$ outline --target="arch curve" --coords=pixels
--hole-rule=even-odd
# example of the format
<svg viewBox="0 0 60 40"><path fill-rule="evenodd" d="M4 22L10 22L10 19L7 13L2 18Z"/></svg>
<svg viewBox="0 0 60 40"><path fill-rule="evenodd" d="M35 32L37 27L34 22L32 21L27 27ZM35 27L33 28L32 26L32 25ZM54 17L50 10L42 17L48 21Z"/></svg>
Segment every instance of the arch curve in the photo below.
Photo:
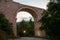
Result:
<svg viewBox="0 0 60 40"><path fill-rule="evenodd" d="M25 11L31 14L34 18L34 19L39 17L38 16L36 13L36 11L35 11L31 8L23 8L25 7L19 9L18 8L17 13L21 11Z"/></svg>

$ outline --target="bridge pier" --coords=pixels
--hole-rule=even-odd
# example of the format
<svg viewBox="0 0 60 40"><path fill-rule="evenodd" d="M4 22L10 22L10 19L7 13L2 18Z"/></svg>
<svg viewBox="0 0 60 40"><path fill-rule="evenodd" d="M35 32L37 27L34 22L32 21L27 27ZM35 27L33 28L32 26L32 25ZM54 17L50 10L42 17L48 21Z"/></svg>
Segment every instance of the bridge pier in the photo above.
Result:
<svg viewBox="0 0 60 40"><path fill-rule="evenodd" d="M13 23L13 28L12 26L14 36L17 37L17 29L16 22L16 18L14 18Z"/></svg>
<svg viewBox="0 0 60 40"><path fill-rule="evenodd" d="M35 36L38 36L38 38L41 34L41 32L39 28L40 26L40 22L36 21L34 22L35 26L34 31L35 29Z"/></svg>

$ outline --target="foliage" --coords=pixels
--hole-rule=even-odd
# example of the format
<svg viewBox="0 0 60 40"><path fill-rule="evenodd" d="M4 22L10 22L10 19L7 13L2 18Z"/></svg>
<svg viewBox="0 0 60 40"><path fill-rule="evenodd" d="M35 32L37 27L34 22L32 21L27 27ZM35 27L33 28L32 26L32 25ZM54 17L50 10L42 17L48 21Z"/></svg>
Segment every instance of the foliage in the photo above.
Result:
<svg viewBox="0 0 60 40"><path fill-rule="evenodd" d="M13 36L12 27L12 23L11 23L7 20L3 14L4 13L0 13L0 34L2 30L2 34L4 31L5 35L7 35L11 37ZM0 35L2 35L1 33Z"/></svg>
<svg viewBox="0 0 60 40"><path fill-rule="evenodd" d="M44 10L43 16L40 21L42 23L42 27L41 25L40 29L45 31L47 36L52 40L60 40L60 4L56 3L58 4L51 2L47 5L48 8L45 12Z"/></svg>
<svg viewBox="0 0 60 40"><path fill-rule="evenodd" d="M34 21L33 23L30 19L30 22L25 22L23 19L23 21L18 23L17 25L18 31L18 35L23 36L34 36ZM26 32L27 33L23 33L24 29Z"/></svg>

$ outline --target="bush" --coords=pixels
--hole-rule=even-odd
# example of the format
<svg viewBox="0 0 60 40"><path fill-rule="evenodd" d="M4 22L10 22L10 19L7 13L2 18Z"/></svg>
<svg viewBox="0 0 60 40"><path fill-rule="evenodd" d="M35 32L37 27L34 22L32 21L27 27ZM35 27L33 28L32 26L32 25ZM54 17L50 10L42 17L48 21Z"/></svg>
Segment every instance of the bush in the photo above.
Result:
<svg viewBox="0 0 60 40"><path fill-rule="evenodd" d="M12 27L12 23L11 23L4 17L6 16L2 14L4 13L0 13L0 34L1 36L6 36L13 37L14 35L13 34ZM3 35L3 34L4 34L5 35Z"/></svg>

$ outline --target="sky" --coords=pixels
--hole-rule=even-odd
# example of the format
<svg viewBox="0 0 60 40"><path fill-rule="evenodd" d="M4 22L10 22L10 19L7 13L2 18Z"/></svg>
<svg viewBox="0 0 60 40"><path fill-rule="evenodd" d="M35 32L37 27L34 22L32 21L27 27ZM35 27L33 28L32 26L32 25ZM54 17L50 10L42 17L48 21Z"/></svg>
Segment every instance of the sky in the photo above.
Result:
<svg viewBox="0 0 60 40"><path fill-rule="evenodd" d="M17 22L21 22L22 20L29 21L31 19L33 22L34 20L33 16L29 13L27 12L22 11L18 13L16 17L17 18Z"/></svg>
<svg viewBox="0 0 60 40"><path fill-rule="evenodd" d="M46 6L49 1L50 0L13 0L22 4L23 4L32 6L41 8L46 9L47 7Z"/></svg>
<svg viewBox="0 0 60 40"><path fill-rule="evenodd" d="M49 2L49 0L12 0L16 2L21 3L21 4L25 4L25 5L33 6L33 7L38 7L39 8L47 9L47 4ZM28 20L31 19L29 17L31 17L34 18L30 15L30 13L27 13L27 12L19 12L19 14L17 14L17 22L22 21L24 19L24 20ZM25 17L25 14L28 18ZM22 15L22 16L21 15ZM28 16L27 15L28 15ZM29 15L30 15L30 16ZM20 16L20 17L19 17Z"/></svg>

